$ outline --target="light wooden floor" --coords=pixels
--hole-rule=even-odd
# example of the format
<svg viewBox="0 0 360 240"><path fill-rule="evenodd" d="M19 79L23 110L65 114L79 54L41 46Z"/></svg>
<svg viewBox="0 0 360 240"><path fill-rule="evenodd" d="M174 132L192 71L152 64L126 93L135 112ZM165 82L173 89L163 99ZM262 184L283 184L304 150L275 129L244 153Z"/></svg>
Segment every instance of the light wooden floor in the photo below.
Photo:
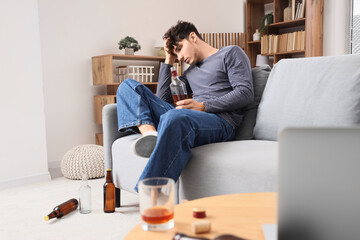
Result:
<svg viewBox="0 0 360 240"><path fill-rule="evenodd" d="M63 177L57 177L50 181L3 190L0 191L0 239L47 239L123 239L126 234L136 225L140 222L138 202L138 197L131 193L122 191L122 203L126 207L117 208L115 213L107 214L103 212L103 190L104 178L101 179L89 180L89 184L92 189L92 213L88 214L80 214L78 210L67 215L60 219L54 219L47 222L44 220L44 216L51 212L53 208L71 198L78 198L78 190L82 181L74 180L70 180Z"/></svg>

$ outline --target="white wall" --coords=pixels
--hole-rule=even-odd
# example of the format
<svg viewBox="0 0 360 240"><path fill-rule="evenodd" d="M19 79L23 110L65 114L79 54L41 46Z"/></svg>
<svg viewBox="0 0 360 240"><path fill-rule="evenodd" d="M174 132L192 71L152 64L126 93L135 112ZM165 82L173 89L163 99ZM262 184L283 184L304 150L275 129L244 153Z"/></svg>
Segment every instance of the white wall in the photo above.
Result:
<svg viewBox="0 0 360 240"><path fill-rule="evenodd" d="M130 1L108 0L0 0L0 60L1 84L0 107L1 114L0 131L2 136L0 141L0 187L25 180L29 182L48 178L47 164L57 166L65 152L73 146L86 143L94 143L94 133L101 130L93 121L93 96L104 92L104 88L92 86L91 63L91 56L112 53L124 53L117 49L117 42L126 35L134 36L142 45L141 55L154 55L153 45L156 39L160 39L164 32L179 19L192 21L201 32L243 32L244 16L244 2L236 0L199 0L195 1L185 0L181 2L170 0L134 0ZM334 55L346 53L344 41L348 7L350 1L324 0L324 55Z"/></svg>
<svg viewBox="0 0 360 240"><path fill-rule="evenodd" d="M38 23L38 5L36 0L0 0L0 68L1 78L0 110L1 114L0 127L0 188L9 187L18 184L41 180L50 179L47 167L47 159L45 127L44 102L39 26Z"/></svg>
<svg viewBox="0 0 360 240"><path fill-rule="evenodd" d="M348 54L349 26L351 1L352 0L324 0L324 9L323 40L323 56L335 55Z"/></svg>
<svg viewBox="0 0 360 240"><path fill-rule="evenodd" d="M161 38L165 31L179 19L190 21L194 23L200 32L243 32L243 2L236 0L184 0L180 2L172 0L133 0L129 1L109 0L39 0L39 11L43 66L43 70L48 157L50 166L57 166L65 152L75 145L90 143L94 143L94 134L102 129L94 123L93 100L94 95L104 93L104 88L92 86L91 63L91 57L104 54L122 54L124 50L120 51L117 44L120 39L128 35L135 37L140 43L142 48L136 55L155 55L153 46L156 40Z"/></svg>

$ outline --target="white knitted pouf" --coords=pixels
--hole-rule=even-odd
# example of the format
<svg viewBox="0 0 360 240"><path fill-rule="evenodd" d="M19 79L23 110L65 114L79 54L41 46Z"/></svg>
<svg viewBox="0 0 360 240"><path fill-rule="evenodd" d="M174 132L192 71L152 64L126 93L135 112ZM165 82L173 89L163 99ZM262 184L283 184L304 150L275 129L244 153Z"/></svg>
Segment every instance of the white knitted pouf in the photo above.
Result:
<svg viewBox="0 0 360 240"><path fill-rule="evenodd" d="M91 144L86 145L82 145L76 146L67 151L63 157L61 163L61 170L63 174L66 178L73 179L82 179L83 174L87 173L89 179L103 177L104 175L104 152L102 146Z"/></svg>

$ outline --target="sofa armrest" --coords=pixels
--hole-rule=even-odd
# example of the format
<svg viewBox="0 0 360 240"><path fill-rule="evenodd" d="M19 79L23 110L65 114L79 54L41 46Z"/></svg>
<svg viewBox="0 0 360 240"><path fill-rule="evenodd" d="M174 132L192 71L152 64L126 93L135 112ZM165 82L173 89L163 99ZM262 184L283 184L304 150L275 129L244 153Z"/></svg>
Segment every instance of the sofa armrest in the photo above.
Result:
<svg viewBox="0 0 360 240"><path fill-rule="evenodd" d="M119 138L125 136L129 135L131 133L126 132L122 132L118 131L117 113L117 109L116 104L109 104L104 106L102 111L103 133L104 155L105 172L107 168L113 168L112 161L112 146L114 141Z"/></svg>

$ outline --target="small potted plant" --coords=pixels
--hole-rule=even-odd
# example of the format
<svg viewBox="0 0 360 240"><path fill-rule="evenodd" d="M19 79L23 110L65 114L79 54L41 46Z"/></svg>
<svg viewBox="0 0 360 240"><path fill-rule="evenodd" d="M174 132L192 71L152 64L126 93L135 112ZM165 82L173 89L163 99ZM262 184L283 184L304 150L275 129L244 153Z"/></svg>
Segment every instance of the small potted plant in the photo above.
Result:
<svg viewBox="0 0 360 240"><path fill-rule="evenodd" d="M125 49L125 54L128 55L133 55L134 53L135 52L141 49L141 47L138 42L137 40L132 37L126 36L126 37L119 41L118 45L120 50Z"/></svg>
<svg viewBox="0 0 360 240"><path fill-rule="evenodd" d="M261 36L265 34L267 34L268 30L268 25L273 23L273 13L269 13L269 14L264 15L262 19L261 20L261 24L259 30Z"/></svg>

